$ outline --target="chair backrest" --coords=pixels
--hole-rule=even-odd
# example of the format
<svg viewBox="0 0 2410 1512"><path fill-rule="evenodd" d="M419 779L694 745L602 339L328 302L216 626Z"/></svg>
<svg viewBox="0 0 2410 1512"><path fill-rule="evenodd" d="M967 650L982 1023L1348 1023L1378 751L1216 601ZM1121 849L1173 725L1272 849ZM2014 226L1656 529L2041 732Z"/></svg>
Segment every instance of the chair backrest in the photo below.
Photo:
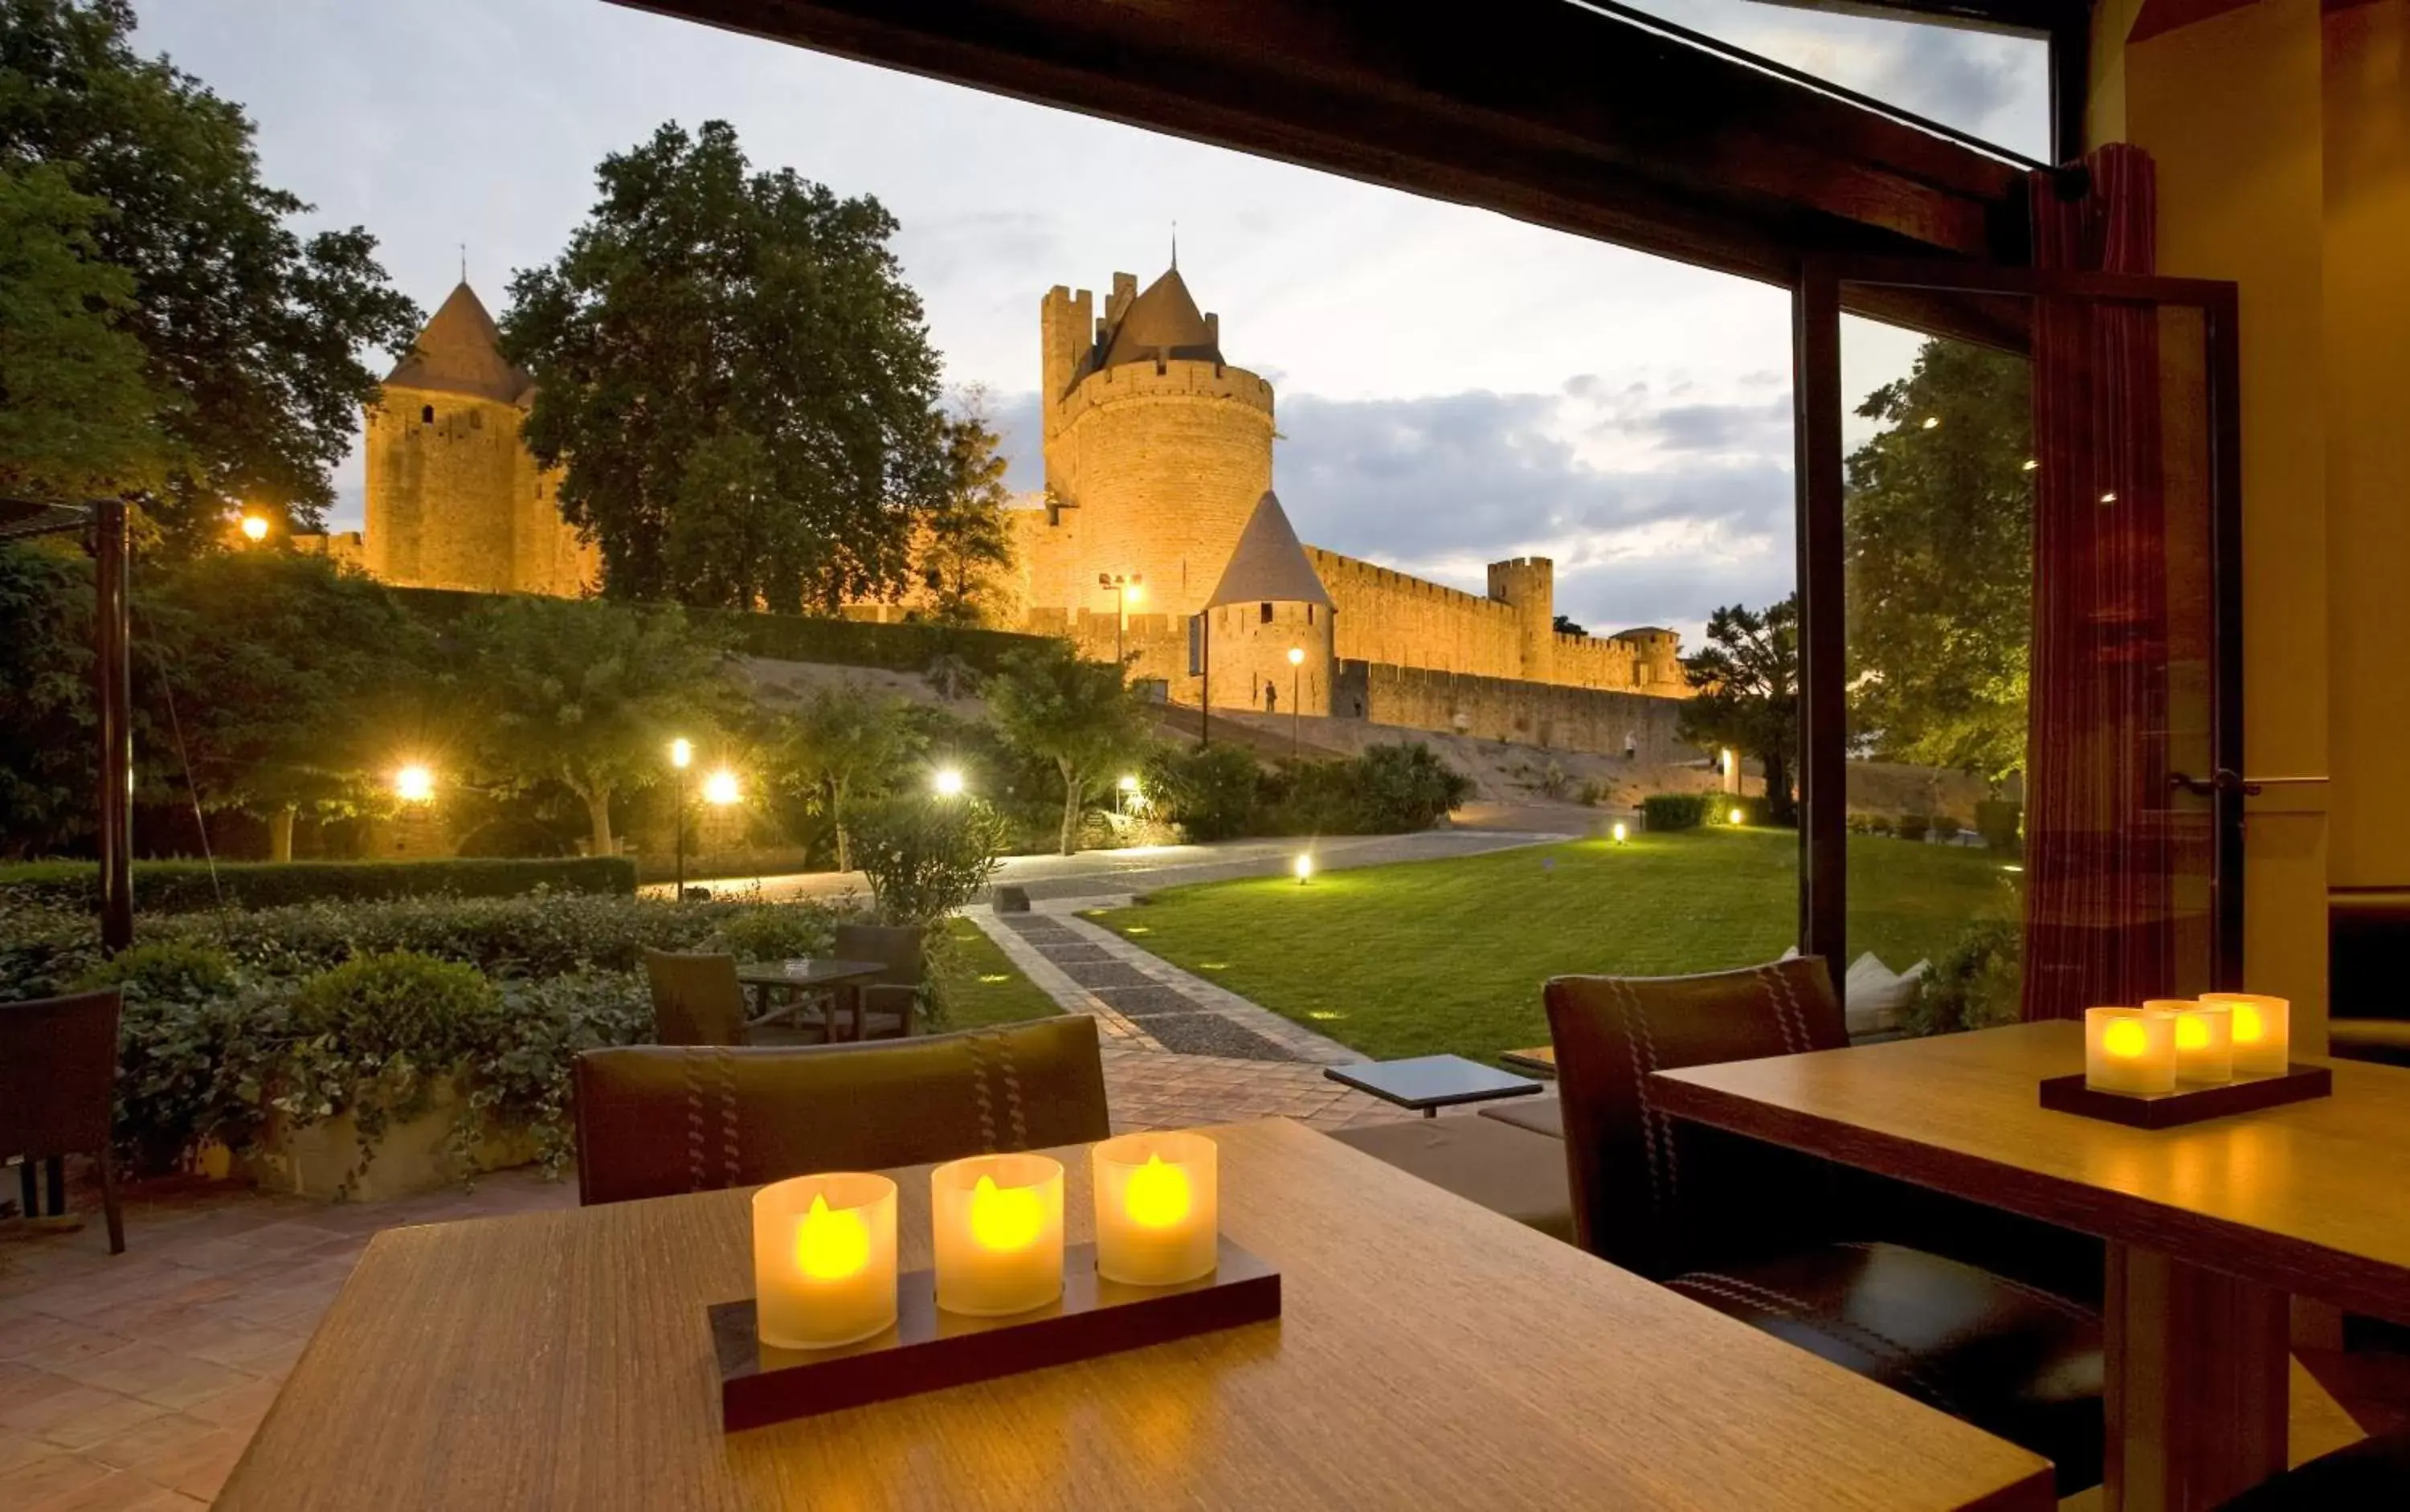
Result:
<svg viewBox="0 0 2410 1512"><path fill-rule="evenodd" d="M586 1051L575 1063L575 1117L581 1201L588 1204L758 1184L821 1170L865 1170L1101 1140L1111 1132L1095 1019L1070 1014L1028 1023L906 1040L821 1046L685 1049L645 1046Z"/></svg>
<svg viewBox="0 0 2410 1512"><path fill-rule="evenodd" d="M888 968L868 984L920 986L924 977L924 934L918 928L840 923L835 931L834 951L838 959L880 962Z"/></svg>
<svg viewBox="0 0 2410 1512"><path fill-rule="evenodd" d="M644 959L656 1017L656 1040L659 1044L679 1046L739 1046L747 1043L745 997L734 957L727 954L662 952L646 948Z"/></svg>
<svg viewBox="0 0 2410 1512"><path fill-rule="evenodd" d="M101 1150L110 1141L122 997L117 988L0 1005L0 1156L43 1156Z"/></svg>
<svg viewBox="0 0 2410 1512"><path fill-rule="evenodd" d="M1841 1048L1849 1043L1842 1010L1822 958L1810 956L1740 970L1671 978L1559 977L1546 983L1545 998L1557 1061L1577 1239L1590 1252L1652 1278L1796 1245L1828 1201L1826 1168L1786 1152L1670 1118L1654 1109L1646 1078L1657 1070Z"/></svg>
<svg viewBox="0 0 2410 1512"><path fill-rule="evenodd" d="M2410 1010L2403 1007L2398 985L2398 965L2410 942L2410 888L2356 888L2330 890L2330 1014L2334 1019L2374 1018L2410 1019Z"/></svg>

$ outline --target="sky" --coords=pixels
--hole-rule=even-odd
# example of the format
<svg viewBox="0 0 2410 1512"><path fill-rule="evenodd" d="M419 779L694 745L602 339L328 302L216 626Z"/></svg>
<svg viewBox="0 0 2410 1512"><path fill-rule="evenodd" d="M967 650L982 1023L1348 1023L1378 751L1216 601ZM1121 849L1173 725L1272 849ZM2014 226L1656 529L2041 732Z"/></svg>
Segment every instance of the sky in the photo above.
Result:
<svg viewBox="0 0 2410 1512"><path fill-rule="evenodd" d="M902 225L895 246L952 385L984 387L1019 489L1037 488L1038 301L1053 284L1106 291L1116 269L1149 282L1166 267L1176 221L1183 277L1221 324L1226 359L1272 380L1278 397L1274 486L1305 541L1480 592L1488 560L1533 553L1556 560L1558 608L1597 632L1652 622L1680 629L1691 643L1716 604L1767 603L1791 590L1793 560L1787 293L1455 205L589 0L415 0L404 7L330 0L138 0L140 47L166 54L251 112L266 180L313 203L308 225L367 225L395 283L431 313L462 271L500 316L512 272L553 259L592 205L594 165L669 122L732 121L753 161L881 200ZM1646 0L1648 10L2036 157L2046 155L2046 57L2040 42L1728 0ZM1845 333L1845 378L1856 395L1904 371L1912 339L1854 320ZM356 455L339 471L335 529L358 528L362 477Z"/></svg>

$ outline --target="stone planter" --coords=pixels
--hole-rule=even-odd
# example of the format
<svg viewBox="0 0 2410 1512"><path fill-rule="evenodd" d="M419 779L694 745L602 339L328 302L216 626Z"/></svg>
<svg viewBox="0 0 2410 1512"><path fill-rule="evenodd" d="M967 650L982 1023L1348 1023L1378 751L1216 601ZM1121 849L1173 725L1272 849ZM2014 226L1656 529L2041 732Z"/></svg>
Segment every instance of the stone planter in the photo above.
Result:
<svg viewBox="0 0 2410 1512"><path fill-rule="evenodd" d="M392 1122L372 1147L374 1156L345 1190L344 1183L362 1160L356 1119L348 1112L296 1128L282 1114L271 1118L263 1133L259 1151L247 1160L251 1174L261 1188L321 1199L380 1200L433 1190L462 1182L474 1174L453 1156L449 1144L457 1093L449 1081L435 1091L428 1112L405 1122ZM523 1130L487 1139L476 1153L480 1170L490 1170L529 1164L537 1157L534 1132Z"/></svg>

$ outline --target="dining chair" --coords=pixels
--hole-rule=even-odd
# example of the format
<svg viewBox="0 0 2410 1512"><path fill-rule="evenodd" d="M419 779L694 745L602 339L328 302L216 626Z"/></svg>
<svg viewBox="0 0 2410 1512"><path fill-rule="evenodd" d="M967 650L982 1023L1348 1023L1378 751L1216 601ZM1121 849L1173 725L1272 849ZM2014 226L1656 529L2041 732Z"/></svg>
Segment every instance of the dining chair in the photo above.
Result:
<svg viewBox="0 0 2410 1512"><path fill-rule="evenodd" d="M0 1005L0 1153L22 1156L29 1170L38 1159L87 1153L96 1156L110 1254L123 1254L125 1243L112 1145L112 1125L122 996L117 988Z"/></svg>
<svg viewBox="0 0 2410 1512"><path fill-rule="evenodd" d="M2371 1437L2309 1460L2218 1505L2216 1512L2330 1512L2356 1508L2400 1508L2410 1505L2410 1432L2399 1432Z"/></svg>
<svg viewBox="0 0 2410 1512"><path fill-rule="evenodd" d="M722 953L672 953L646 948L643 957L656 1018L656 1043L670 1046L740 1046L747 1043L746 1000L734 956Z"/></svg>
<svg viewBox="0 0 2410 1512"><path fill-rule="evenodd" d="M881 963L885 968L878 976L859 981L850 987L855 1009L854 1040L882 1037L876 1032L881 1023L893 1023L894 1037L908 1037L915 1034L926 979L924 932L919 928L841 923L835 931L834 953L840 959Z"/></svg>
<svg viewBox="0 0 2410 1512"><path fill-rule="evenodd" d="M2099 1482L2104 1442L2102 1329L2097 1313L2041 1287L1895 1239L1854 1200L1864 1190L1815 1158L1670 1117L1652 1106L1648 1075L1662 1069L1847 1048L1843 1010L1822 958L1804 957L1741 970L1671 978L1559 977L1546 983L1545 1000L1555 1048L1576 1241L1602 1258L2052 1460L2062 1497Z"/></svg>
<svg viewBox="0 0 2410 1512"><path fill-rule="evenodd" d="M574 1063L574 1107L580 1199L590 1204L752 1185L814 1171L879 1169L1096 1141L1111 1133L1095 1019L1068 1014L1020 1024L893 1041L792 1047L623 1047L586 1051Z"/></svg>

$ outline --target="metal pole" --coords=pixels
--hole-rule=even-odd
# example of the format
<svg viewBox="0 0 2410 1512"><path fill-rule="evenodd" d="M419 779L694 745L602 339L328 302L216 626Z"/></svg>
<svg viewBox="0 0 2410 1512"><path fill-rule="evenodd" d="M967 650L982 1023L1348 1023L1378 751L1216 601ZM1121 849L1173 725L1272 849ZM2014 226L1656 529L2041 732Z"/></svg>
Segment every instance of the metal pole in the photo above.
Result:
<svg viewBox="0 0 2410 1512"><path fill-rule="evenodd" d="M1301 748L1300 729L1301 716L1301 705L1299 695L1301 674L1301 663L1293 664L1292 712L1292 756L1294 760L1299 755Z"/></svg>
<svg viewBox="0 0 2410 1512"><path fill-rule="evenodd" d="M1203 627L1201 632L1199 749L1210 747L1210 652L1212 606L1209 604L1203 609Z"/></svg>
<svg viewBox="0 0 2410 1512"><path fill-rule="evenodd" d="M682 766L677 768L675 807L674 821L675 862L674 901L684 902L684 819L687 808L686 769Z"/></svg>
<svg viewBox="0 0 2410 1512"><path fill-rule="evenodd" d="M1125 585L1117 582L1115 588L1117 598L1116 631L1116 665L1124 665L1125 654L1124 641L1125 619Z"/></svg>
<svg viewBox="0 0 2410 1512"><path fill-rule="evenodd" d="M101 749L97 795L102 943L112 953L133 944L134 927L130 876L130 819L132 775L127 515L124 502L113 499L96 502L92 508L95 597L95 658L94 673Z"/></svg>

